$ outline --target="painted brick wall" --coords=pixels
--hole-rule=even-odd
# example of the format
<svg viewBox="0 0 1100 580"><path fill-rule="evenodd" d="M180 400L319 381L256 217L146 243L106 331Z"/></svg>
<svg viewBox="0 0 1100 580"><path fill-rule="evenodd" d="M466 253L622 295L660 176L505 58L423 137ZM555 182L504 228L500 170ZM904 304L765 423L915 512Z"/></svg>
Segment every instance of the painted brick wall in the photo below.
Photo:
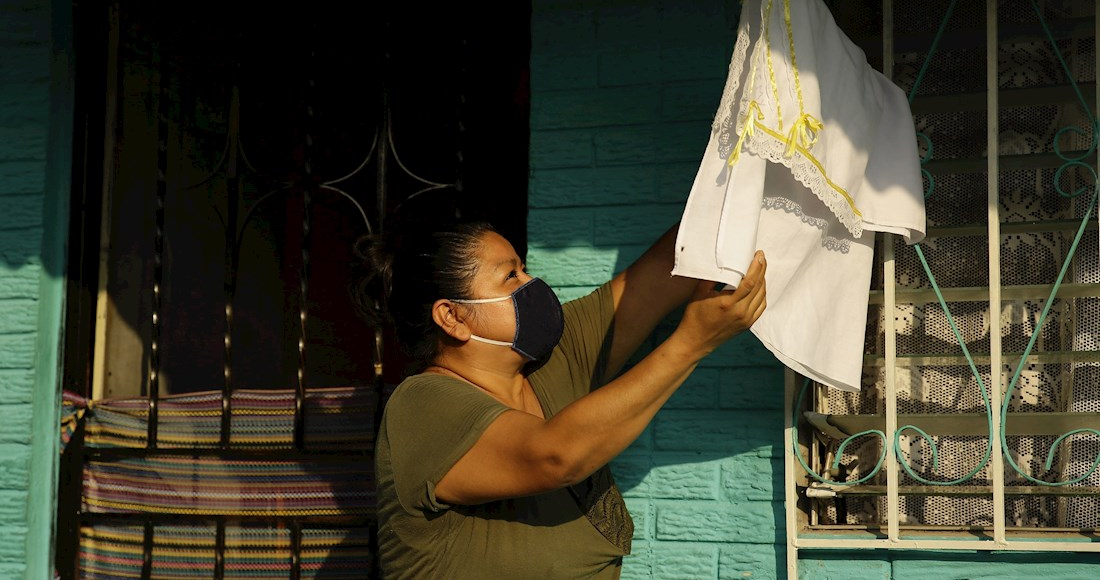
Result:
<svg viewBox="0 0 1100 580"><path fill-rule="evenodd" d="M528 266L557 289L562 300L582 295L624 268L679 218L707 140L733 46L738 3L717 1L666 3L653 0L575 2L535 1L533 14L531 164ZM628 579L717 578L774 578L783 567L781 487L782 367L750 334L742 335L708 358L669 402L637 442L612 464L636 522L635 553L625 562L623 577ZM666 335L671 327L658 329L654 342Z"/></svg>
<svg viewBox="0 0 1100 580"><path fill-rule="evenodd" d="M50 45L48 4L31 0L20 2L6 0L0 4L0 539L0 578L22 578L26 567L27 510L29 485L32 403L42 237L46 152L49 113Z"/></svg>
<svg viewBox="0 0 1100 580"><path fill-rule="evenodd" d="M721 95L740 7L736 0L533 0L531 162L528 266L554 286L563 300L583 295L628 265L681 214ZM669 402L638 441L612 464L636 522L635 553L625 561L623 578L640 580L691 579L717 580L786 578L782 494L782 366L749 334L743 334L708 358ZM1060 580L1100 578L1098 555L875 551L802 551L798 562L801 580L947 580L1042 577ZM670 329L661 328L652 340L660 340Z"/></svg>

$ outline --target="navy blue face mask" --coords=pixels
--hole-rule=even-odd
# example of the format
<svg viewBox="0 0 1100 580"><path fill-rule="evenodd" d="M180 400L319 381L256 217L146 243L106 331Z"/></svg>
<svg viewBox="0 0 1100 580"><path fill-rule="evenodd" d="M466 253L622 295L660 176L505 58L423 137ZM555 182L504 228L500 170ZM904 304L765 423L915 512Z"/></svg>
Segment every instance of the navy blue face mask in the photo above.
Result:
<svg viewBox="0 0 1100 580"><path fill-rule="evenodd" d="M451 303L480 304L513 300L516 316L516 326L515 335L512 342L494 340L470 334L472 339L483 343L510 347L530 361L540 360L549 355L560 340L564 329L564 323L562 307L555 293L545 282L538 278L534 278L506 296L486 299L450 299Z"/></svg>

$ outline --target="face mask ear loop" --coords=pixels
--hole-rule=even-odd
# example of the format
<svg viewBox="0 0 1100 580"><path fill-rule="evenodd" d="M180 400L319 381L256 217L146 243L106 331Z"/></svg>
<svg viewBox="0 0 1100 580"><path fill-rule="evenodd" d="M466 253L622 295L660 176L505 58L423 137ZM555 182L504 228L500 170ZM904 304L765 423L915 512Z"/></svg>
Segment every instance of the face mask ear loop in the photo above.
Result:
<svg viewBox="0 0 1100 580"><path fill-rule="evenodd" d="M499 346L512 347L514 343L490 339L471 334L470 337L473 340L480 342Z"/></svg>
<svg viewBox="0 0 1100 580"><path fill-rule="evenodd" d="M482 299L448 299L452 302L463 304L480 304L500 302L512 299L512 294L502 297ZM514 342L508 342L485 338L471 333L471 339L480 342L493 345L509 347L513 347ZM518 307L516 307L517 322L518 320ZM518 323L517 325L517 337L518 335Z"/></svg>
<svg viewBox="0 0 1100 580"><path fill-rule="evenodd" d="M448 299L449 301L457 303L466 304L480 304L498 302L507 300L513 297L509 295L503 297L480 299Z"/></svg>
<svg viewBox="0 0 1100 580"><path fill-rule="evenodd" d="M508 295L494 298L476 299L447 299L453 302L467 304L478 304L498 302L507 300L513 298L516 294L532 284L540 278L533 278L522 285Z"/></svg>

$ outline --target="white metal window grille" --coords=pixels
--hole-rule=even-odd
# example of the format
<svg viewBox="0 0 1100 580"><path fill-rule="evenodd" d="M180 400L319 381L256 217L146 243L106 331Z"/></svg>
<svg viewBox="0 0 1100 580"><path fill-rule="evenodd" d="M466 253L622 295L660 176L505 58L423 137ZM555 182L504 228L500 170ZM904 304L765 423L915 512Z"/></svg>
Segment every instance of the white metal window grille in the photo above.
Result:
<svg viewBox="0 0 1100 580"><path fill-rule="evenodd" d="M788 577L797 578L798 549L904 548L1100 552L1100 355L1100 266L1096 214L1097 3L1068 0L884 0L881 37L883 70L909 93L923 154L929 236L914 248L885 235L879 239L869 313L862 392L846 393L814 384L787 372L786 480Z"/></svg>

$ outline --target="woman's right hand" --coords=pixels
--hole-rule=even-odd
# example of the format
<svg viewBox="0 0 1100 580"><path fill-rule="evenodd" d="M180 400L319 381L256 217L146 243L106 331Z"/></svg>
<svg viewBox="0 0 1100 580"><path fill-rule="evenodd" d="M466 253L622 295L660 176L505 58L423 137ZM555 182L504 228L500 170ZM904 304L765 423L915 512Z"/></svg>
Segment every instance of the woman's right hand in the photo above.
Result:
<svg viewBox="0 0 1100 580"><path fill-rule="evenodd" d="M714 281L700 281L691 299L685 308L684 314L674 335L694 350L706 355L726 341L747 329L761 316L766 306L766 286L765 281L766 261L762 251L758 250L748 271L736 289L716 291Z"/></svg>

